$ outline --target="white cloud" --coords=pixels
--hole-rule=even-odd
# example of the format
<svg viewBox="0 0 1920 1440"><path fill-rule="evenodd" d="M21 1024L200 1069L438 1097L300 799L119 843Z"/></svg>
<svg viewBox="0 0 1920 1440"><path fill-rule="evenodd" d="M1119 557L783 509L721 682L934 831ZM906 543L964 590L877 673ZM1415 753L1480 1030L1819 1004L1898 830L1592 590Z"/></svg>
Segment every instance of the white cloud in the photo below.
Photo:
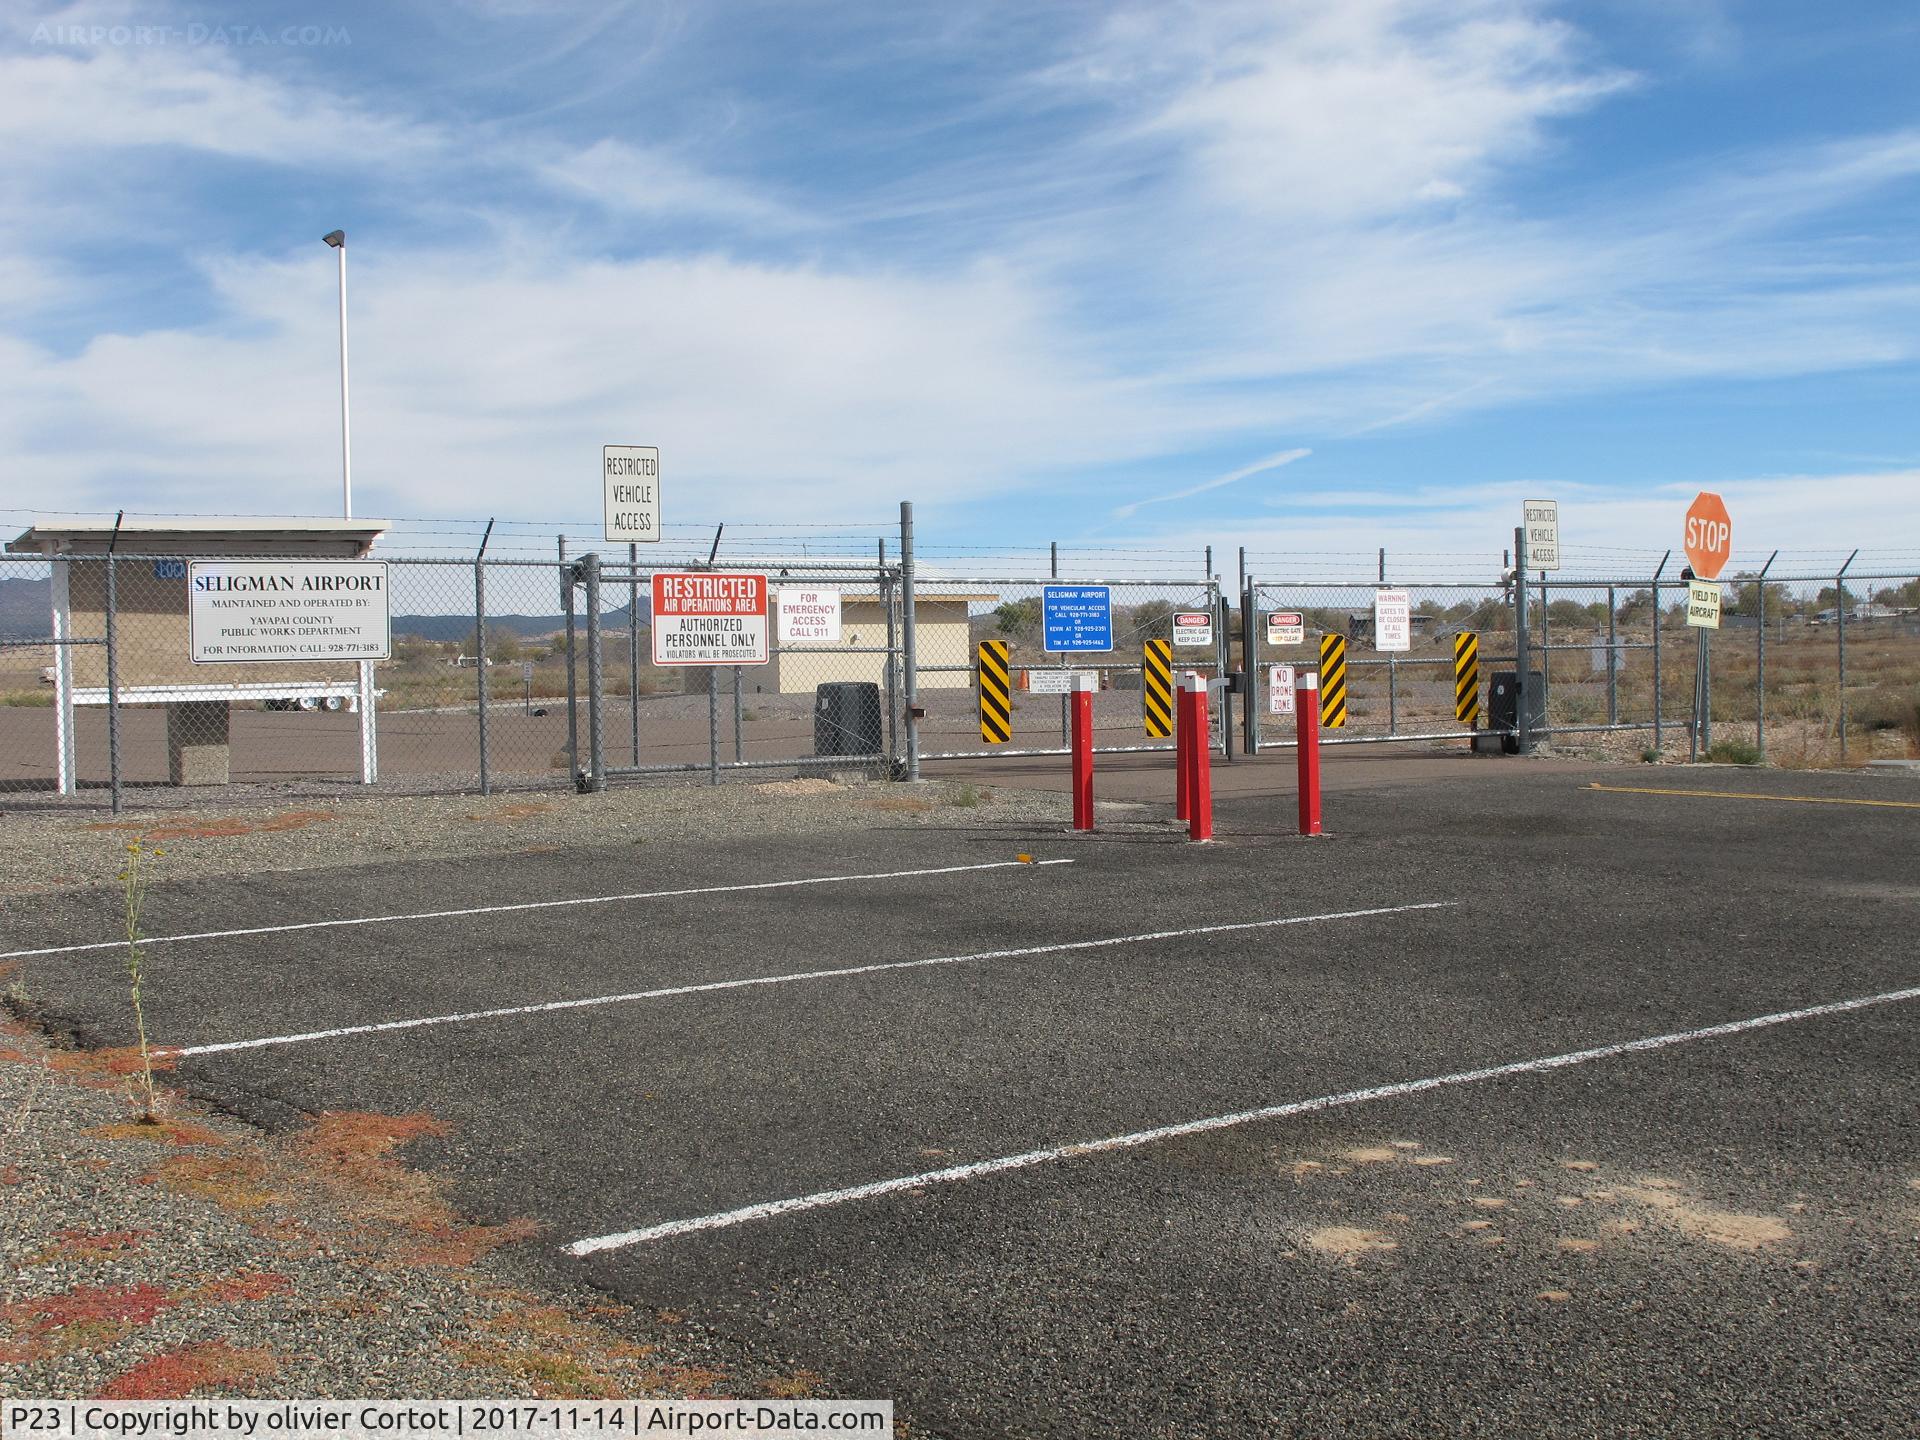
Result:
<svg viewBox="0 0 1920 1440"><path fill-rule="evenodd" d="M1233 484L1256 475L1288 465L1310 455L1311 449L1295 448L1273 454L1224 474L1166 494L1124 504L1113 511L1115 519L1130 518L1145 506L1158 505L1189 498Z"/></svg>

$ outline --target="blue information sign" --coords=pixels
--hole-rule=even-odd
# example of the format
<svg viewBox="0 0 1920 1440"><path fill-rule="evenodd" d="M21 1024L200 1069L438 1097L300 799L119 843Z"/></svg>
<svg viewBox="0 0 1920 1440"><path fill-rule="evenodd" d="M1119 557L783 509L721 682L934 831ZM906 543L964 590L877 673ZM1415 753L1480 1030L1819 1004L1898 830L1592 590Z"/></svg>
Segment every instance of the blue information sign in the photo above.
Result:
<svg viewBox="0 0 1920 1440"><path fill-rule="evenodd" d="M1113 629L1110 587L1103 585L1048 585L1043 588L1043 648L1048 653L1075 652L1104 652L1113 650Z"/></svg>

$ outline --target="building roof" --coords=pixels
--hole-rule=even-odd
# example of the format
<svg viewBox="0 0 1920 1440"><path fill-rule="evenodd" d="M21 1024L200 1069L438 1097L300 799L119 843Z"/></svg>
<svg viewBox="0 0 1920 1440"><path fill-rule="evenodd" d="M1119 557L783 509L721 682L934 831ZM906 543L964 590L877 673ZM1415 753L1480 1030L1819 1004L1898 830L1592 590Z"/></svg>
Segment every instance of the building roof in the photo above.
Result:
<svg viewBox="0 0 1920 1440"><path fill-rule="evenodd" d="M390 527L388 520L317 517L209 516L181 517L128 515L119 520L115 548L129 554L308 552L335 555L366 553ZM37 516L33 525L5 546L12 553L103 553L115 535L116 519L95 514Z"/></svg>

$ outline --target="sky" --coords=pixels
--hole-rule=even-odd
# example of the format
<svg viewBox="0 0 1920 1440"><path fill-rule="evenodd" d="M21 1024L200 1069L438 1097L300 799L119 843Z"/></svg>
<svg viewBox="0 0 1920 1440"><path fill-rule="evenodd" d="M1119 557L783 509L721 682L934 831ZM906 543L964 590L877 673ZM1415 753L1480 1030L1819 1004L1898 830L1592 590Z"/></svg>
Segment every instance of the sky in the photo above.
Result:
<svg viewBox="0 0 1920 1440"><path fill-rule="evenodd" d="M912 499L923 539L961 549L1059 542L1070 552L1248 547L1264 574L1385 547L1404 576L1509 545L1524 498L1558 498L1567 555L1588 569L1677 547L1686 504L1703 488L1727 498L1737 560L1845 555L1920 569L1920 19L1912 0L1691 0L1270 0L623 3L493 0L327 5L24 4L0 18L0 508L158 513L338 514L340 451L336 261L321 234L346 229L356 514L592 524L603 443L659 445L669 524L883 524Z"/></svg>

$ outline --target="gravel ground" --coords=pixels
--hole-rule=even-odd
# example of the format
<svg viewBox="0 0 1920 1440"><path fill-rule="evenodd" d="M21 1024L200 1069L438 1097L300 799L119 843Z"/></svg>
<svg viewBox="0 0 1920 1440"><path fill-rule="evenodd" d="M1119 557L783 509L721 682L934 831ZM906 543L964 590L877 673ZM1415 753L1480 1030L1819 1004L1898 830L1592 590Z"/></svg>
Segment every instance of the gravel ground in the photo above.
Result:
<svg viewBox="0 0 1920 1440"><path fill-rule="evenodd" d="M14 1019L0 1025L0 1392L15 1397L161 1399L196 1394L389 1397L807 1395L816 1377L715 1363L699 1331L671 1312L640 1313L584 1291L525 1291L503 1276L492 1251L535 1235L536 1226L507 1216L485 1224L455 1216L436 1183L404 1165L396 1153L410 1138L443 1132L426 1118L325 1113L290 1135L271 1137L168 1096L161 1124L138 1124L126 1054L60 1051Z"/></svg>
<svg viewBox="0 0 1920 1440"><path fill-rule="evenodd" d="M117 820L34 811L0 811L0 897L111 884L129 840L139 836L166 848L164 877L178 879L376 863L388 858L525 852L589 846L666 843L705 836L794 835L886 825L1065 823L1071 808L1065 795L950 781L911 784L802 779L715 787L621 787L600 795L378 797L157 812Z"/></svg>

